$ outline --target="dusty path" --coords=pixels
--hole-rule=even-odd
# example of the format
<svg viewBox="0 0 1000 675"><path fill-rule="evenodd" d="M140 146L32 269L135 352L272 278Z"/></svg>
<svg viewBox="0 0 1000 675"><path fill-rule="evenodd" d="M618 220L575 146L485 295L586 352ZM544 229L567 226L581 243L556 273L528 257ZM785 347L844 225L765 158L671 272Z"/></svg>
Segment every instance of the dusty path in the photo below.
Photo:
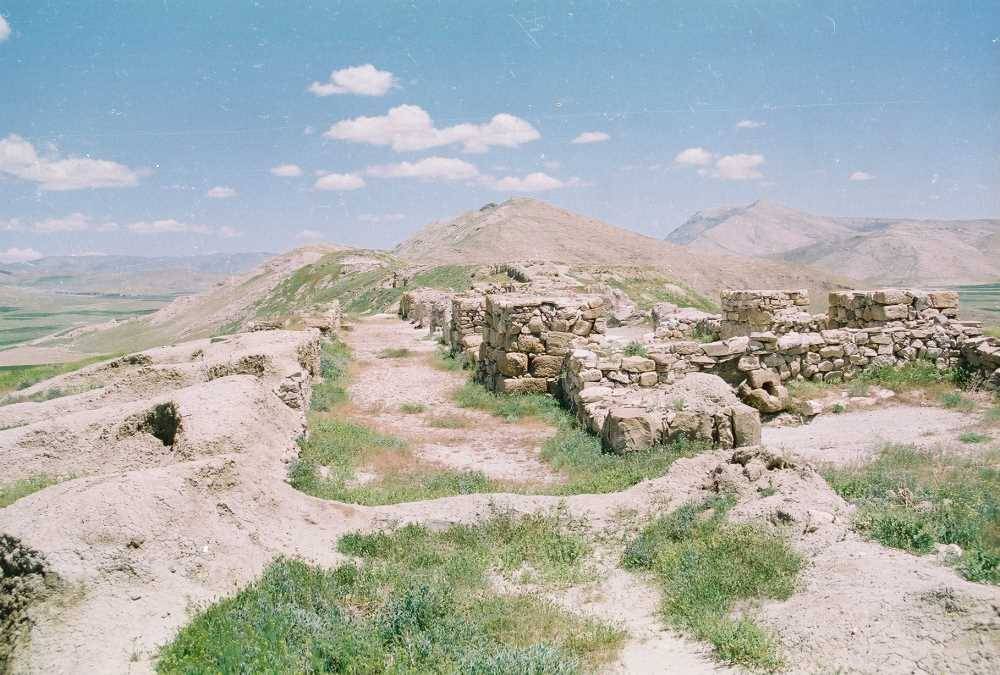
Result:
<svg viewBox="0 0 1000 675"><path fill-rule="evenodd" d="M762 430L762 443L767 447L786 450L796 457L806 461L839 464L851 464L868 459L887 443L912 444L924 447L940 444L954 443L962 430L978 421L975 415L947 410L939 407L906 405L890 405L881 408L820 415L807 424L783 427L764 426Z"/></svg>
<svg viewBox="0 0 1000 675"><path fill-rule="evenodd" d="M491 478L512 480L555 481L560 477L538 457L542 444L553 431L549 426L533 421L505 422L486 412L460 408L453 399L453 392L467 382L467 373L436 369L431 364L437 347L424 330L415 328L393 316L381 315L357 322L343 337L352 350L354 358L349 394L351 402L358 411L357 422L404 439L416 456L425 461L454 469L481 471ZM398 358L379 358L379 354L388 349L407 349L411 355ZM400 409L404 404L421 404L427 408L424 412L407 414ZM452 428L433 427L435 423L457 425Z"/></svg>

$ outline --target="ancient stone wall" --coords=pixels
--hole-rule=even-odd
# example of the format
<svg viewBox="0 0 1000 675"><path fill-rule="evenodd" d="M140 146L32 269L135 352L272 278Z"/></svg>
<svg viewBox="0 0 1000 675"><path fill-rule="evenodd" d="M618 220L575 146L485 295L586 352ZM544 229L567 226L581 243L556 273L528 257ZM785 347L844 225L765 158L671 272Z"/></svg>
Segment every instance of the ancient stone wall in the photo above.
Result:
<svg viewBox="0 0 1000 675"><path fill-rule="evenodd" d="M450 350L453 355L462 359L463 365L475 367L478 359L479 348L483 341L483 332L485 324L485 295L471 294L463 294L452 297L451 319L448 334L448 341Z"/></svg>
<svg viewBox="0 0 1000 675"><path fill-rule="evenodd" d="M962 346L962 362L973 373L973 377L979 377L982 384L1000 392L1000 339L986 336L978 336L965 341Z"/></svg>
<svg viewBox="0 0 1000 675"><path fill-rule="evenodd" d="M680 307L672 303L664 302L655 305L650 312L655 326L655 338L659 340L685 340L699 337L708 337L716 339L720 336L722 328L721 315L708 313L694 308Z"/></svg>
<svg viewBox="0 0 1000 675"><path fill-rule="evenodd" d="M803 290L724 290L721 294L722 319L721 326L721 338L727 338L739 335L747 335L752 332L768 330L781 333L796 330L814 330L820 327L817 318L807 312L810 304L808 291Z"/></svg>
<svg viewBox="0 0 1000 675"><path fill-rule="evenodd" d="M427 328L432 333L438 330L447 331L450 323L451 305L451 299L454 293L428 288L417 288L403 293L400 299L398 313L401 319L408 320L416 326L422 328Z"/></svg>
<svg viewBox="0 0 1000 675"><path fill-rule="evenodd" d="M561 376L563 399L583 426L599 436L605 450L621 453L647 449L657 444L671 442L681 437L725 448L759 444L761 427L758 411L740 402L727 382L714 375L701 373L685 374L676 379L671 376L660 379L661 367L654 359L641 356L608 356L586 349L576 349L567 356Z"/></svg>
<svg viewBox="0 0 1000 675"><path fill-rule="evenodd" d="M867 291L838 291L829 293L828 327L833 328L845 327L860 328L879 326L891 321L935 321L944 318L953 319L958 317L959 300L958 293L953 291L924 291L912 289L878 289Z"/></svg>
<svg viewBox="0 0 1000 675"><path fill-rule="evenodd" d="M499 393L555 393L564 357L568 354L574 341L606 329L606 303L602 298L595 296L546 297L515 294L486 295L484 309L484 329L475 378L490 390Z"/></svg>

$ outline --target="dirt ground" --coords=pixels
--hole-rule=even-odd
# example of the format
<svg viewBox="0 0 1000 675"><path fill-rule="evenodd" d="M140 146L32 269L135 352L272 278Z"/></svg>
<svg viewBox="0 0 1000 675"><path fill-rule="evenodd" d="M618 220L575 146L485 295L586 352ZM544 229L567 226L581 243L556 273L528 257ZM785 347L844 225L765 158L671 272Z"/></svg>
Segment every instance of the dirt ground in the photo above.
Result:
<svg viewBox="0 0 1000 675"><path fill-rule="evenodd" d="M932 557L917 557L862 540L850 527L851 510L806 463L750 475L724 450L676 461L666 475L617 493L562 498L505 494L460 496L388 506L362 507L312 498L291 488L285 479L306 412L279 399L293 383L308 382L309 365L297 346L303 341L287 331L268 331L215 344L205 340L150 351L152 365L98 370L104 389L118 392L109 408L114 411L215 384L232 392L231 405L248 414L230 421L211 408L189 404L182 421L196 434L187 442L197 452L164 454L152 465L93 458L86 472L0 508L0 529L42 553L60 580L59 591L30 607L31 637L14 654L13 672L150 672L158 649L190 620L193 610L231 594L258 576L275 555L296 556L324 566L339 563L336 541L344 532L418 522L434 526L479 520L500 509L526 513L559 508L588 522L596 543L595 582L551 596L555 603L618 623L630 635L614 672L708 672L726 670L711 660L705 647L661 627L656 586L617 567L621 543L647 518L724 489L739 495L732 518L777 523L807 560L798 591L789 599L757 607L760 621L777 636L792 672L997 672L1000 668L1000 588L968 582ZM474 467L498 476L547 470L536 454L548 430L536 424L509 424L453 406L449 392L462 383L462 374L434 369L429 361L434 345L417 330L386 316L361 320L347 336L359 363L350 392L359 420L410 439L420 456L447 466ZM851 434L852 428L876 425L884 436L927 438L911 426L947 436L962 423L946 411L921 409L934 424L895 409L821 416L808 426L769 429L764 443L795 457L865 457L871 435ZM68 427L59 398L5 413L24 420L39 434L61 434ZM403 402L422 402L436 414L464 415L476 423L461 429L437 429L397 408ZM208 363L238 363L244 355L266 355L268 367L261 373L236 373L208 380ZM15 451L23 453L23 428L0 431L0 474L10 470ZM68 452L42 458L47 471L79 472L80 460ZM401 359L378 359L379 351L402 346L416 353ZM182 374L171 388L156 383L165 368ZM94 432L89 422L67 429L83 438ZM142 443L118 445L124 456L144 451ZM241 421L248 427L240 434L222 432ZM105 405L96 392L88 405Z"/></svg>
<svg viewBox="0 0 1000 675"><path fill-rule="evenodd" d="M461 408L454 401L453 392L466 382L468 374L435 368L431 364L438 344L423 331L418 330L390 315L378 315L357 324L343 336L354 357L349 397L355 409L352 416L360 423L405 440L416 456L425 462L459 470L478 470L495 479L553 481L560 477L537 457L542 444L554 430L536 421L524 421L517 424L507 423L486 412ZM380 358L379 354L390 349L407 349L410 355L398 358ZM426 407L425 413L402 413L401 405L417 403ZM437 421L463 423L459 428L438 428L432 425Z"/></svg>

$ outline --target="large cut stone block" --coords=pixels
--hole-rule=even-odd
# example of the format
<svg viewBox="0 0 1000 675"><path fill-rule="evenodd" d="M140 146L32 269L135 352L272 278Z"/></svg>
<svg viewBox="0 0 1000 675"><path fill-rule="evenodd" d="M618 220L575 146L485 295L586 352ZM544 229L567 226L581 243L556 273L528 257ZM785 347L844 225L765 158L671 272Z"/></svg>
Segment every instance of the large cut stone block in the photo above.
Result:
<svg viewBox="0 0 1000 675"><path fill-rule="evenodd" d="M651 417L644 409L623 407L610 410L604 421L601 437L605 450L621 454L649 449L655 443L659 430L655 426Z"/></svg>

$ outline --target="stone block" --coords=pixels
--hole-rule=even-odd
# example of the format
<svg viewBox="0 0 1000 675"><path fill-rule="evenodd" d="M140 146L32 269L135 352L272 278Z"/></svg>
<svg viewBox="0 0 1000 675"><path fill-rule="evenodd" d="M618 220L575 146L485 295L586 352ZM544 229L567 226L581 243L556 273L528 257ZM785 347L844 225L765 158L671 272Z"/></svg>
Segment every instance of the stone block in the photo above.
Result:
<svg viewBox="0 0 1000 675"><path fill-rule="evenodd" d="M502 351L498 351L495 358L497 369L500 373L507 377L516 377L526 374L528 367L528 358L526 354L515 352L506 353Z"/></svg>
<svg viewBox="0 0 1000 675"><path fill-rule="evenodd" d="M530 363L530 371L533 376L537 378L553 378L558 377L563 363L563 358L559 356L547 355L536 355L531 358Z"/></svg>
<svg viewBox="0 0 1000 675"><path fill-rule="evenodd" d="M640 373L653 371L656 367L656 363L652 359L640 356L626 356L621 359L621 370L631 373Z"/></svg>
<svg viewBox="0 0 1000 675"><path fill-rule="evenodd" d="M544 378L523 377L519 378L511 378L497 377L496 392L504 394L520 395L529 394L544 394L548 393L548 380Z"/></svg>
<svg viewBox="0 0 1000 675"><path fill-rule="evenodd" d="M659 434L659 430L652 420L650 416L643 408L623 407L611 409L605 419L601 434L602 445L606 451L622 454L649 449L654 445Z"/></svg>

